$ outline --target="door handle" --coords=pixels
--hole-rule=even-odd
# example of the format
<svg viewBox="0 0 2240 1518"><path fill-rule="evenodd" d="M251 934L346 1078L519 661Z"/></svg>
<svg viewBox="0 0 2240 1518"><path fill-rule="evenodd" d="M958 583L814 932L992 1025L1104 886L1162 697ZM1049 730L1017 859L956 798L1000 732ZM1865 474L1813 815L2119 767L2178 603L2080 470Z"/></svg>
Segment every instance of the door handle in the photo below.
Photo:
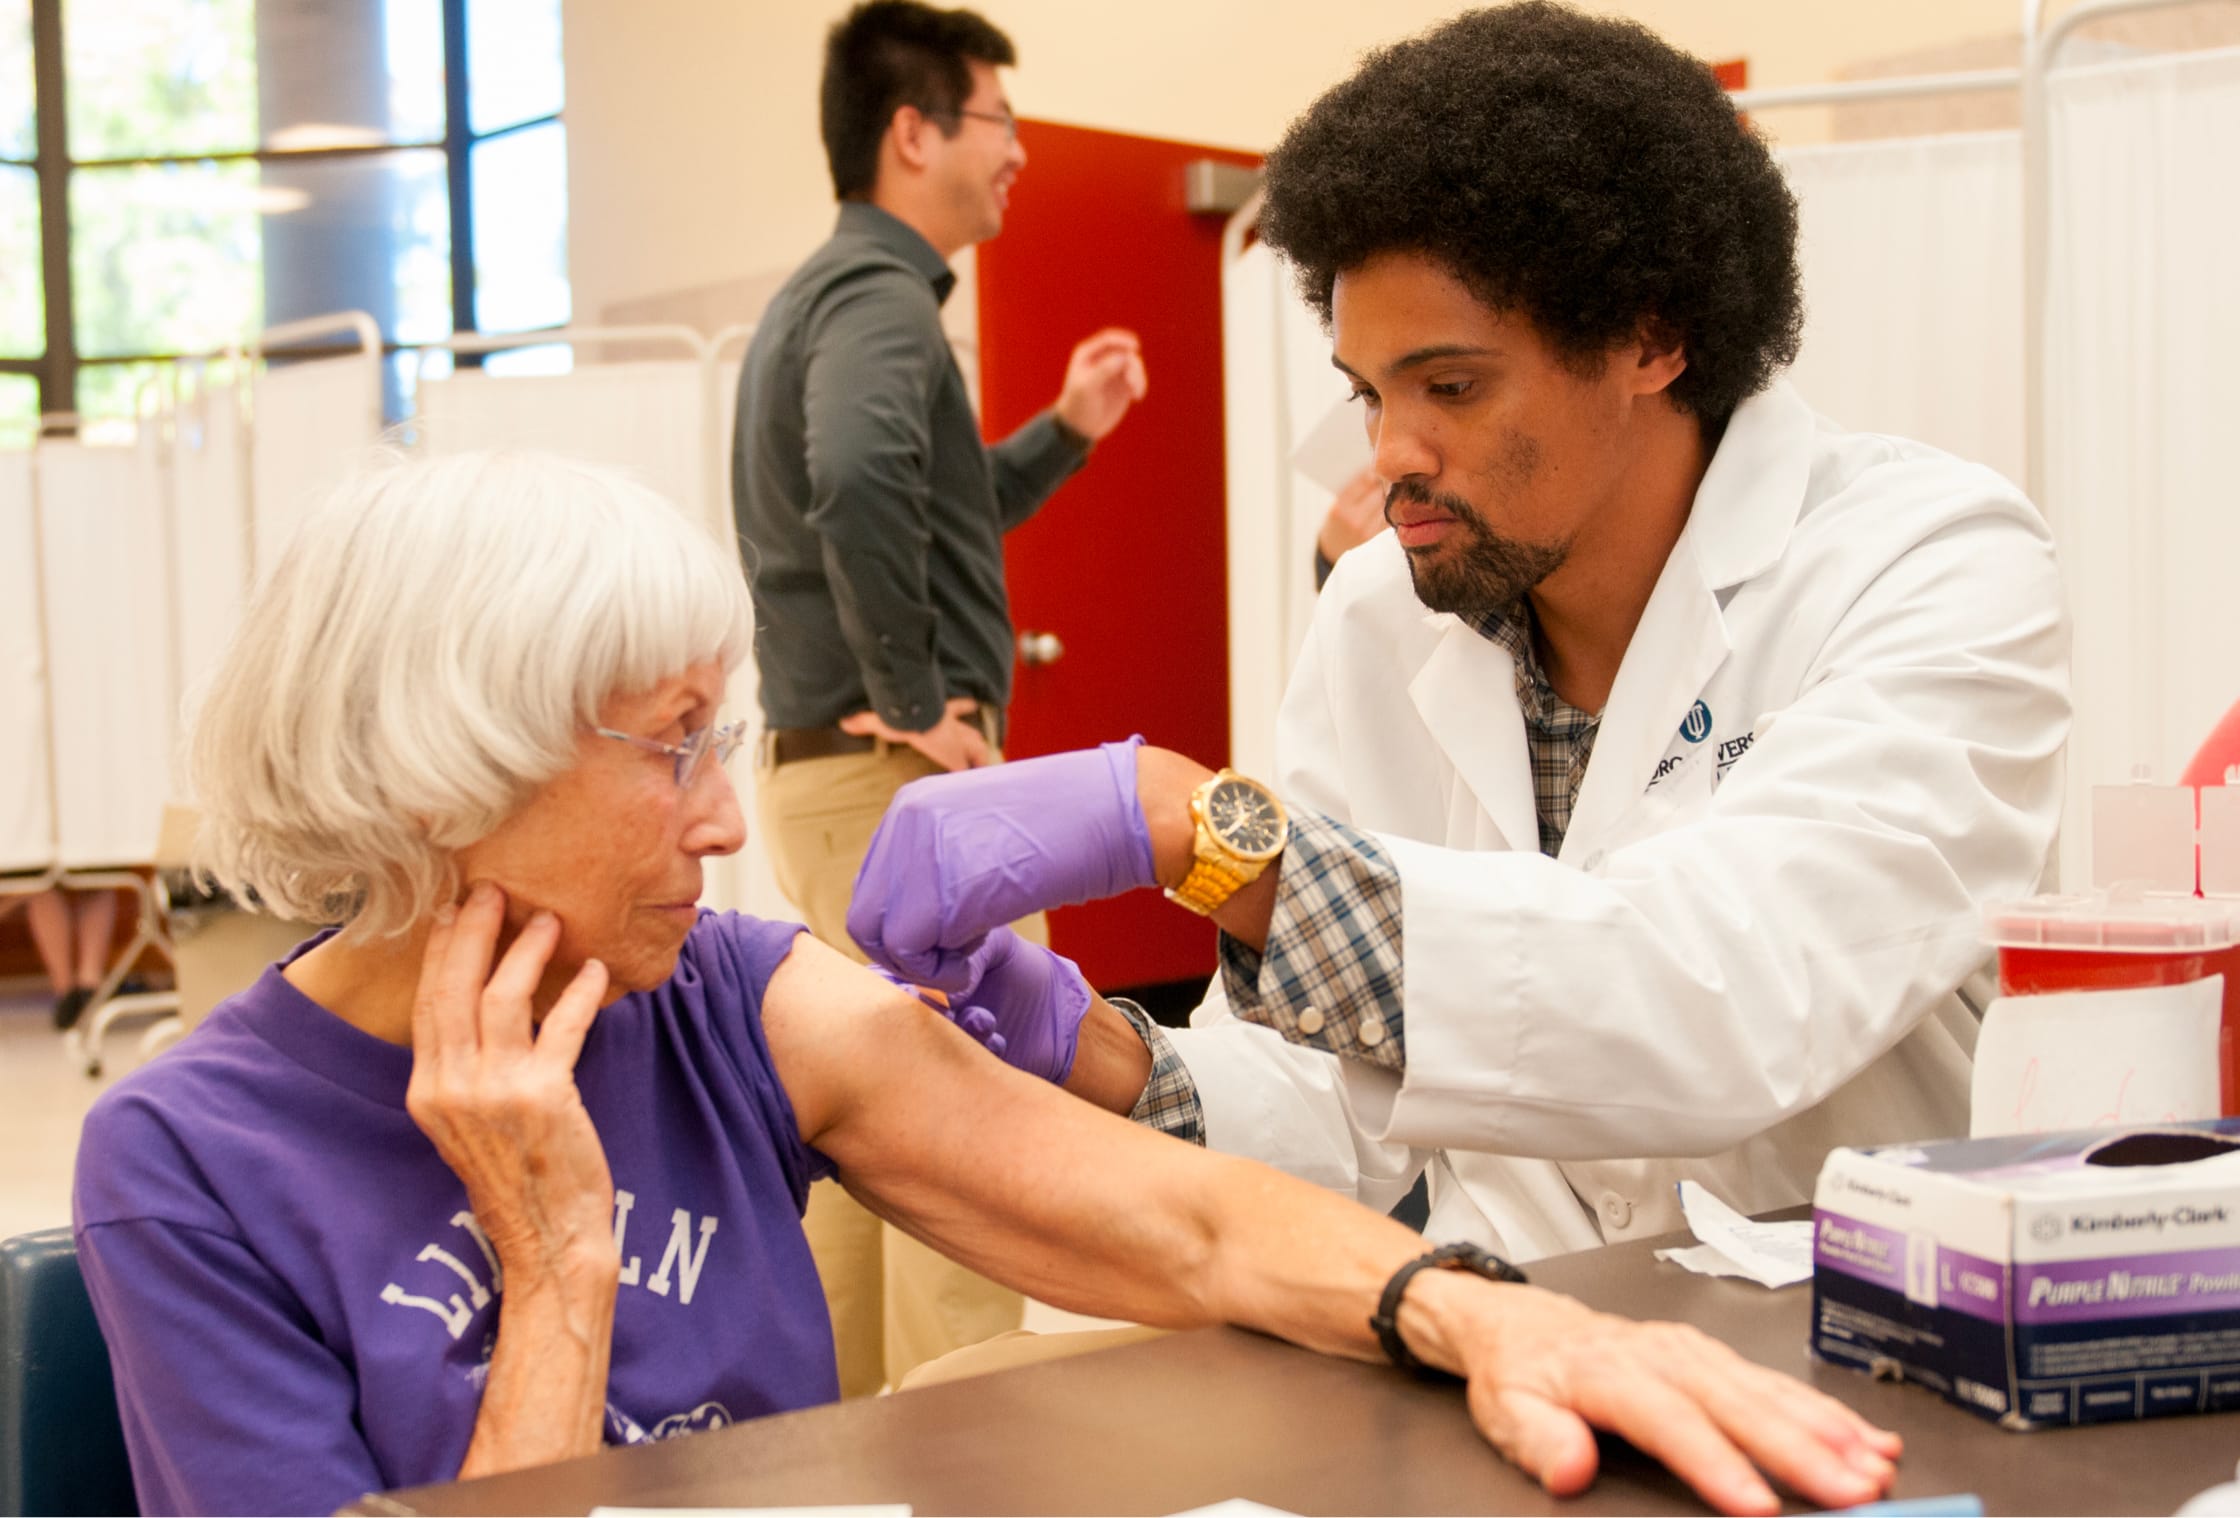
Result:
<svg viewBox="0 0 2240 1518"><path fill-rule="evenodd" d="M1062 641L1055 633L1024 631L1018 634L1016 644L1019 661L1026 665L1050 665L1062 658L1065 651Z"/></svg>

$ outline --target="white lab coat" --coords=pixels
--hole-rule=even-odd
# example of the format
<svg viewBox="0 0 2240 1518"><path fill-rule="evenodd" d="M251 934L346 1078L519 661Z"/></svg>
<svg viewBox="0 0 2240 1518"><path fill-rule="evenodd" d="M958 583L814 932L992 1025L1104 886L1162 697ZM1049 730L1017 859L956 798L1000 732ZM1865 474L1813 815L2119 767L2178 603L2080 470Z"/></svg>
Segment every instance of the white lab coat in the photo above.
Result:
<svg viewBox="0 0 2240 1518"><path fill-rule="evenodd" d="M1218 984L1175 1043L1202 1094L1209 1142L1386 1208L1430 1165L1433 1238L1468 1238L1522 1260L1682 1226L1673 1183L1692 1177L1746 1212L1803 1202L1830 1147L1965 1133L1975 1022L1961 984L1983 968L1982 908L2035 889L2054 833L2069 716L2067 627L2049 530L2017 489L1993 472L1904 440L1839 432L1781 385L1746 402L1732 419L1618 672L1559 858L1539 854L1534 794L1509 654L1455 617L1424 610L1391 534L1348 554L1325 588L1279 718L1277 788L1289 800L1372 832L1402 877L1405 1077L1295 1045L1230 1015Z"/></svg>

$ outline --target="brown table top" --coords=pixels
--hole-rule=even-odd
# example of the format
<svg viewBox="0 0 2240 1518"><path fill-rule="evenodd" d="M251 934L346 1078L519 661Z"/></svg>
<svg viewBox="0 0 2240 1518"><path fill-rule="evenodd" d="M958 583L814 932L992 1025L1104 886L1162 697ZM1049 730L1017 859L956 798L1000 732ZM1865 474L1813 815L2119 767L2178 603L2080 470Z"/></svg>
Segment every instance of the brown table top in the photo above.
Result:
<svg viewBox="0 0 2240 1518"><path fill-rule="evenodd" d="M919 1514L1169 1514L1239 1496L1299 1514L1517 1513L1621 1514L1704 1511L1685 1488L1627 1446L1605 1444L1603 1475L1585 1497L1558 1503L1495 1454L1469 1425L1459 1385L1420 1382L1389 1368L1330 1359L1236 1329L1208 1329L889 1396L809 1409L656 1445L627 1448L509 1475L395 1492L345 1511L430 1514L581 1513L594 1506L780 1507L837 1504L908 1504ZM1877 1382L1807 1356L1808 1285L1771 1292L1745 1282L1697 1277L1651 1255L1671 1239L1644 1240L1539 1263L1534 1280L1611 1311L1691 1322L1756 1361L1797 1374L1906 1438L1895 1498L1977 1492L1990 1513L2171 1513L2190 1495L2232 1477L2240 1448L2240 1412L2025 1433L2006 1432L1917 1387Z"/></svg>

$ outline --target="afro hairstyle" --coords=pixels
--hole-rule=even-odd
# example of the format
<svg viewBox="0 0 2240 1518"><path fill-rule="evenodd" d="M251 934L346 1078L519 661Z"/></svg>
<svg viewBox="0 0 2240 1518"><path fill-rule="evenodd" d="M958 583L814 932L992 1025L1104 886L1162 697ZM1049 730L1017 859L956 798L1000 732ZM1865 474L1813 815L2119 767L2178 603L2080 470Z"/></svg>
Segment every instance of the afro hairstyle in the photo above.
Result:
<svg viewBox="0 0 2240 1518"><path fill-rule="evenodd" d="M1420 36L1377 51L1294 122L1267 162L1260 236L1293 265L1303 295L1329 325L1336 278L1383 252L1415 252L1446 266L1492 308L1522 313L1566 356L1588 363L1647 328L1681 344L1687 367L1670 389L1675 403L1714 428L1795 357L1803 320L1795 201L1761 138L1740 118L1707 67L1631 21L1589 15L1545 0L1471 11Z"/></svg>

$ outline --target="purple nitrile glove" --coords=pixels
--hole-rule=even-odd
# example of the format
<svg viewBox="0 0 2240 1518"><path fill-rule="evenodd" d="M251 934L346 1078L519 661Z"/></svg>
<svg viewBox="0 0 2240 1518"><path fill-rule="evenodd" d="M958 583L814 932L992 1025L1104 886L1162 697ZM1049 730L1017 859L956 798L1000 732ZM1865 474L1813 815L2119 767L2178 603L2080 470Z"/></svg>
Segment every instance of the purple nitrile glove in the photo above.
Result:
<svg viewBox="0 0 2240 1518"><path fill-rule="evenodd" d="M999 1031L995 1014L983 1008L963 1005L958 1002L939 1000L923 988L906 980L883 965L872 963L866 967L882 979L948 1019L999 1057L1005 1054L1006 1042Z"/></svg>
<svg viewBox="0 0 2240 1518"><path fill-rule="evenodd" d="M1072 961L1021 938L1006 926L988 932L980 948L969 957L973 985L952 995L949 1015L993 1052L1018 1069L1057 1084L1065 1082L1075 1062L1080 1026L1095 995ZM975 1019L992 1018L992 1032L977 1032Z"/></svg>
<svg viewBox="0 0 2240 1518"><path fill-rule="evenodd" d="M924 778L900 788L874 835L857 878L847 920L850 934L869 956L921 984L954 991L968 983L967 960L990 930L1042 909L1107 897L1155 883L1150 839L1135 785L1139 736L1101 747Z"/></svg>

